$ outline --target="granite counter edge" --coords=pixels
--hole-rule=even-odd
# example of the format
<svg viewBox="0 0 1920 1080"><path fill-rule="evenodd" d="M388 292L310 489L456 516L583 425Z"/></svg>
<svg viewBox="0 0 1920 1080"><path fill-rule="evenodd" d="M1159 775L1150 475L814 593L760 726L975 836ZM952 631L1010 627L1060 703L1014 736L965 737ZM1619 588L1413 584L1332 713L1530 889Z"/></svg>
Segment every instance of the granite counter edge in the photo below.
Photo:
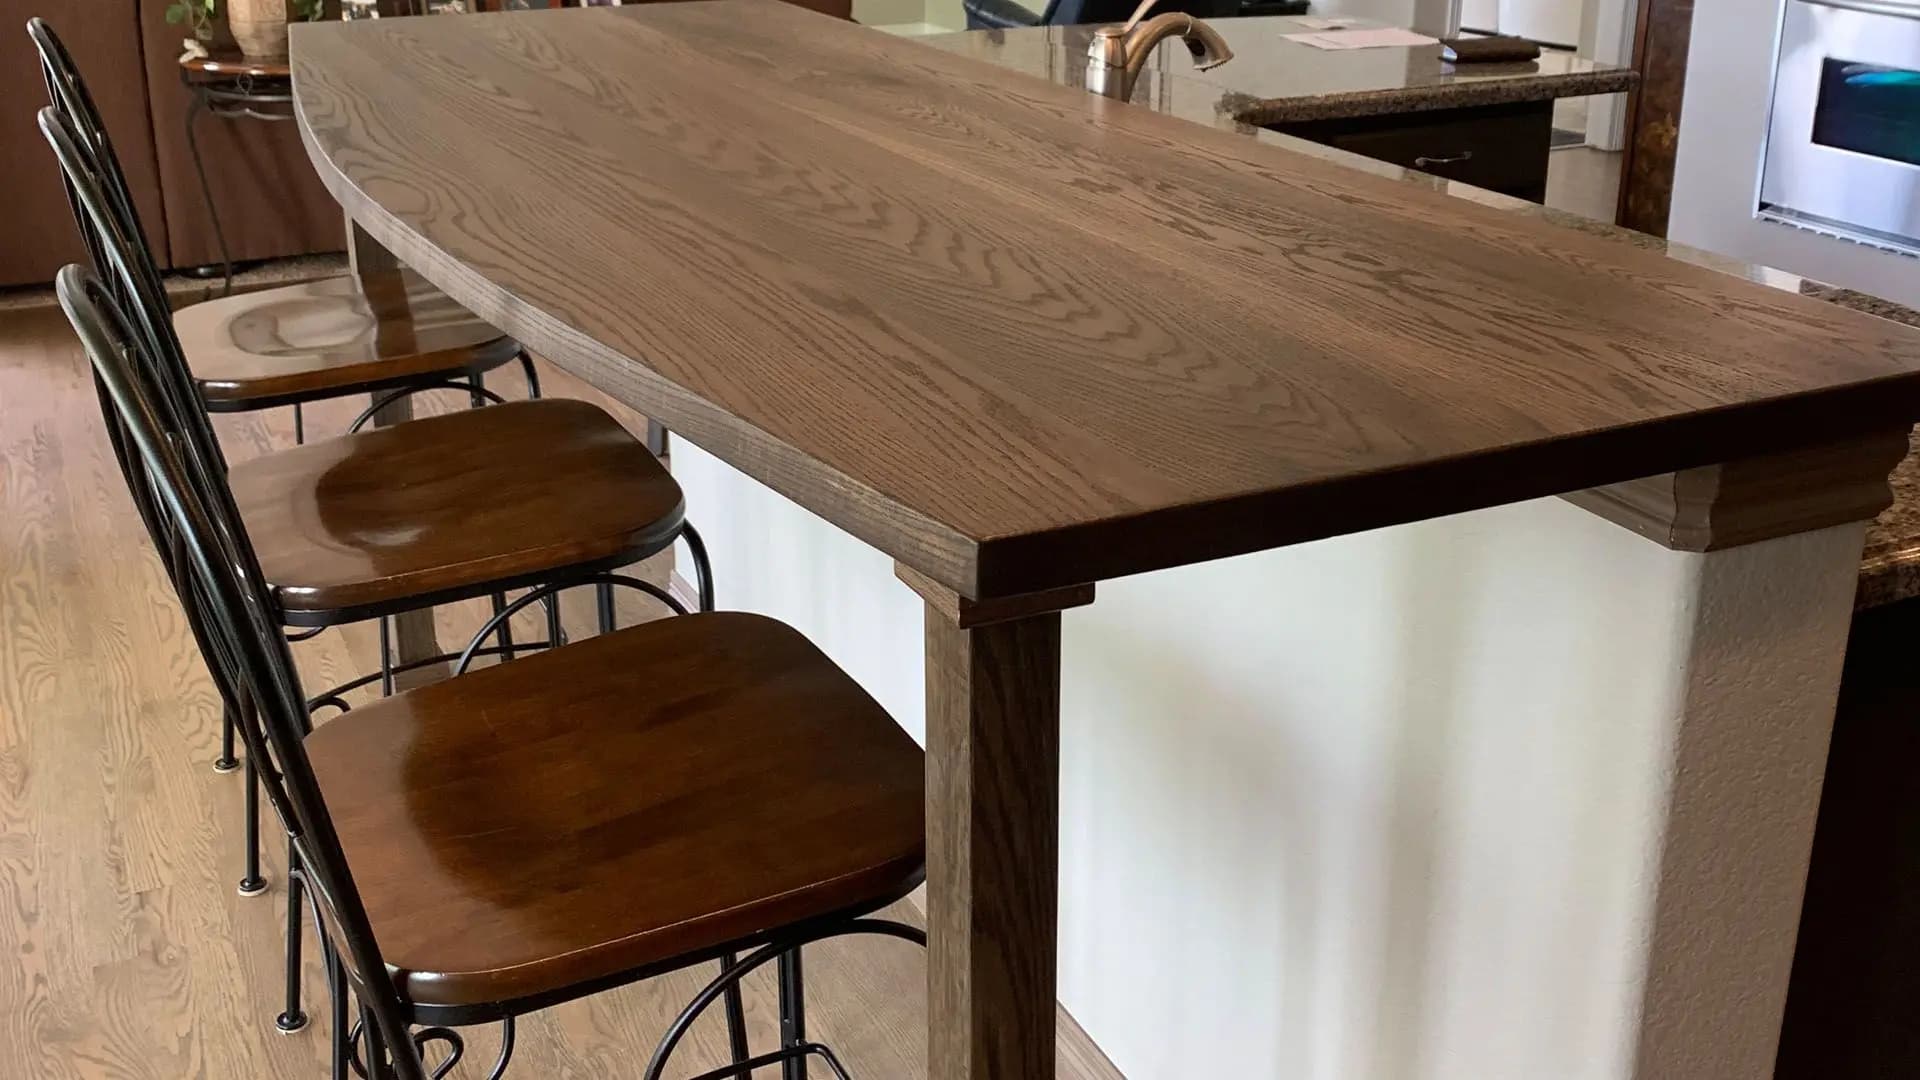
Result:
<svg viewBox="0 0 1920 1080"><path fill-rule="evenodd" d="M1498 105L1625 92L1637 84L1637 73L1627 68L1565 74L1541 74L1459 83L1278 98L1261 98L1237 92L1224 93L1221 107L1238 122L1262 126L1278 124Z"/></svg>

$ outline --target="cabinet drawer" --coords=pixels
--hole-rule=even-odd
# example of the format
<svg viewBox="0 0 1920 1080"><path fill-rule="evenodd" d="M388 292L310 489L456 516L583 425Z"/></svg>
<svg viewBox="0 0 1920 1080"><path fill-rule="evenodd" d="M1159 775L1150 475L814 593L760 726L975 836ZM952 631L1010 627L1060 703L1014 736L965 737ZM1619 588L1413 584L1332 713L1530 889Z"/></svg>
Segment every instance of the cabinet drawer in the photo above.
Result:
<svg viewBox="0 0 1920 1080"><path fill-rule="evenodd" d="M1528 103L1272 125L1274 130L1452 180L1537 200L1544 197L1551 119L1551 102Z"/></svg>

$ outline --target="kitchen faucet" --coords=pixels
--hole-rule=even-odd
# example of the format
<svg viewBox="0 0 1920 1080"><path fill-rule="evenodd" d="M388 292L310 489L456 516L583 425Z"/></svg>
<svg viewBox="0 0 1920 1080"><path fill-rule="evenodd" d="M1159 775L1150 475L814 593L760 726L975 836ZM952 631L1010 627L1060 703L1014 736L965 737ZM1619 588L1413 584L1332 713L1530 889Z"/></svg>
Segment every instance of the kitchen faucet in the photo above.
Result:
<svg viewBox="0 0 1920 1080"><path fill-rule="evenodd" d="M1142 23L1143 17L1157 0L1142 0L1129 19L1122 27L1102 27L1096 30L1088 49L1087 90L1122 101L1128 100L1147 59L1162 40L1176 34L1183 38L1199 70L1208 70L1232 59L1232 52L1220 35L1209 25L1188 13L1168 11Z"/></svg>

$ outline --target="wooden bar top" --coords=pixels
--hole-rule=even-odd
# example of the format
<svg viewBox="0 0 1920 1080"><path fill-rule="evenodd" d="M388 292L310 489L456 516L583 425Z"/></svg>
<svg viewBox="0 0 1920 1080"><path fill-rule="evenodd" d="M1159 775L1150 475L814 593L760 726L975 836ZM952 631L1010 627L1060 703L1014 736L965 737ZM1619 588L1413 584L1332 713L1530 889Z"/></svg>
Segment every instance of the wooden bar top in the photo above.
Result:
<svg viewBox="0 0 1920 1080"><path fill-rule="evenodd" d="M973 598L1059 587L1835 440L1920 420L1920 331L1760 286L1634 246L1439 194L765 0L710 2L294 26L293 67L301 129L323 180L368 233L492 324L928 577Z"/></svg>

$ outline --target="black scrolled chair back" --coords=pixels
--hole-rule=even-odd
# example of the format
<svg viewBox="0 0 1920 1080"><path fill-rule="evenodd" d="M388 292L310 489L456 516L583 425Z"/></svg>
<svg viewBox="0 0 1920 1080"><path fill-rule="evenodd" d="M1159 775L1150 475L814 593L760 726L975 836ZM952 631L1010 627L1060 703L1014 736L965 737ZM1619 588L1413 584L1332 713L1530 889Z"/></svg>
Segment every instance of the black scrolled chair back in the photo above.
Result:
<svg viewBox="0 0 1920 1080"><path fill-rule="evenodd" d="M43 79L50 103L67 123L70 131L90 131L89 143L112 164L105 182L132 212L126 184L110 145L99 112L78 73L69 51L45 20L36 16L27 23L28 34L40 57ZM171 542L159 525L159 515L143 479L144 471L122 438L123 430L96 379L102 414L116 457L141 517L153 540L166 559ZM100 234L90 227L78 193L62 168L63 189L81 239L96 272L112 275L111 262ZM129 298L118 291L115 296L124 302ZM168 559L169 574L173 572L172 560Z"/></svg>
<svg viewBox="0 0 1920 1080"><path fill-rule="evenodd" d="M137 229L111 194L101 158L87 142L75 134L72 122L58 109L51 106L39 110L39 125L58 162L83 235L100 261L95 268L145 341L143 353L153 365L156 384L174 409L171 419L180 425L177 434L187 441L191 465L224 477L226 464L171 320L171 310L143 243L128 232Z"/></svg>
<svg viewBox="0 0 1920 1080"><path fill-rule="evenodd" d="M28 32L39 56L50 103L67 123L70 134L87 150L124 242L130 247L128 268L139 275L139 285L148 300L165 295L158 265L145 238L124 169L114 149L103 118L64 43L44 19L38 17L28 20ZM120 293L99 247L102 242L69 192L70 205L97 272L116 290L115 295L126 306L134 302Z"/></svg>
<svg viewBox="0 0 1920 1080"><path fill-rule="evenodd" d="M334 929L348 975L388 1044L398 1047L392 1066L402 1080L426 1080L426 1073L411 1048L406 1017L377 946L303 743L309 727L304 694L281 630L277 606L229 497L191 467L176 435L180 418L170 415L174 406L155 381L153 358L140 356L147 346L98 277L79 266L67 266L56 281L60 302L85 348L131 446L136 451L185 557L183 571L192 577L213 649L257 708L240 726L248 754L258 763L262 787L295 842L307 880Z"/></svg>
<svg viewBox="0 0 1920 1080"><path fill-rule="evenodd" d="M67 48L46 20L36 17L28 21L28 33L39 55L51 108L68 145L63 147L42 111L41 127L59 159L70 209L95 270L150 343L150 353L170 366L162 385L166 392L195 407L184 419L200 451L209 454L222 470L226 467L171 320L171 311L158 266L144 234L123 169L100 113Z"/></svg>

